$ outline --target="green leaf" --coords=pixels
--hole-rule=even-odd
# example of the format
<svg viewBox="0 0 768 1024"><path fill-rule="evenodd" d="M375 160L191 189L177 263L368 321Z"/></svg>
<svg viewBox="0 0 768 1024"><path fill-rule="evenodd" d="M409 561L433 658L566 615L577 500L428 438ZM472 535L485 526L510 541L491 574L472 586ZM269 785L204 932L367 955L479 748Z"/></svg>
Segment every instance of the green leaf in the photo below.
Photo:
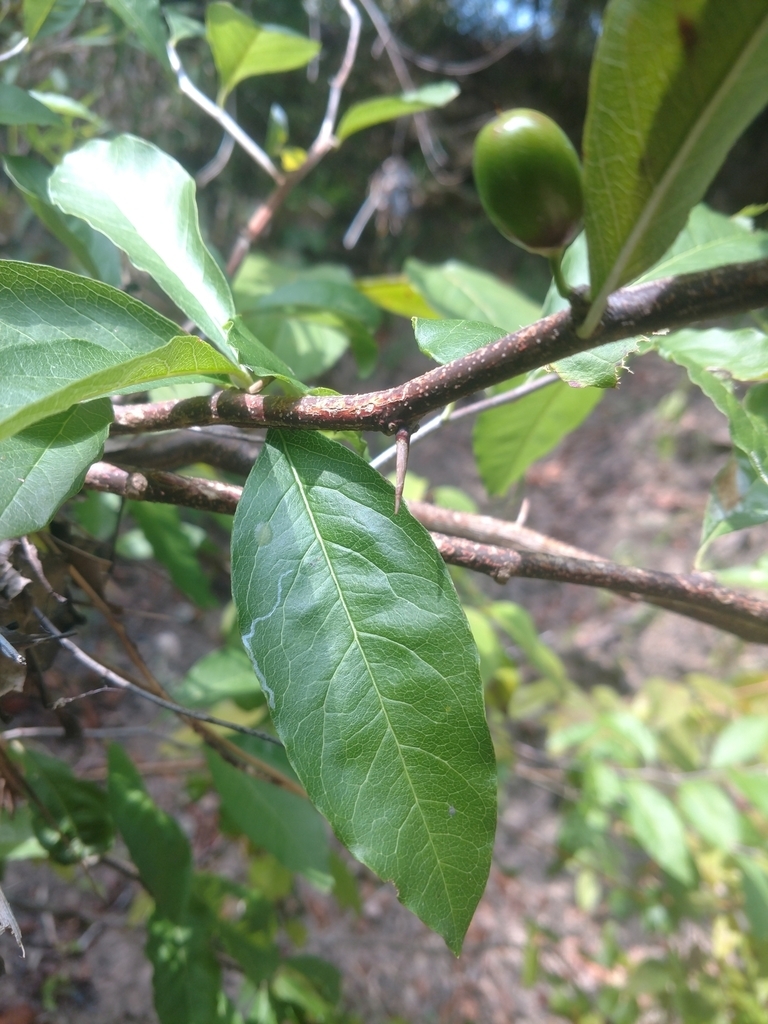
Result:
<svg viewBox="0 0 768 1024"><path fill-rule="evenodd" d="M134 266L149 273L172 300L217 345L228 353L225 324L234 317L234 303L225 276L203 242L199 227L194 181L176 161L153 145L130 135L122 135L110 141L94 140L67 155L51 176L48 187L51 200L65 212L80 217L107 236L127 254Z"/></svg>
<svg viewBox="0 0 768 1024"><path fill-rule="evenodd" d="M154 900L158 913L172 922L180 923L185 917L189 901L192 871L191 851L188 840L175 820L158 808L146 792L142 779L128 756L120 746L111 743L108 750L108 797L111 813L140 875L141 881Z"/></svg>
<svg viewBox="0 0 768 1024"><path fill-rule="evenodd" d="M299 872L326 889L330 888L332 881L329 871L328 841L323 820L311 804L300 796L248 775L228 764L210 749L205 752L215 787L221 799L221 807L230 823L234 824L254 845L271 853L289 870Z"/></svg>
<svg viewBox="0 0 768 1024"><path fill-rule="evenodd" d="M113 844L114 830L105 793L97 784L76 778L65 763L42 753L25 750L24 757L27 779L47 811L45 815L33 804L33 825L37 838L53 859L62 864L74 863L91 855L105 852Z"/></svg>
<svg viewBox="0 0 768 1024"><path fill-rule="evenodd" d="M12 437L0 442L0 540L21 536L46 525L66 499L80 490L88 467L99 458L113 418L112 405L106 398L75 407L39 422Z"/></svg>
<svg viewBox="0 0 768 1024"><path fill-rule="evenodd" d="M284 285L258 299L251 309L255 311L295 311L303 309L330 311L344 320L355 320L371 331L376 330L382 320L379 310L352 285L333 281L305 277Z"/></svg>
<svg viewBox="0 0 768 1024"><path fill-rule="evenodd" d="M768 816L768 776L761 774L754 774L732 768L727 774L729 781L739 789L747 799L765 815Z"/></svg>
<svg viewBox="0 0 768 1024"><path fill-rule="evenodd" d="M720 768L748 763L757 759L768 743L768 715L751 715L738 718L729 723L719 734L715 740L710 757L710 765L714 768Z"/></svg>
<svg viewBox="0 0 768 1024"><path fill-rule="evenodd" d="M762 868L752 860L744 856L736 857L742 876L742 889L744 897L744 908L754 937L762 942L768 939L768 876Z"/></svg>
<svg viewBox="0 0 768 1024"><path fill-rule="evenodd" d="M754 413L737 399L731 383L704 369L683 350L669 349L669 357L687 370L689 377L727 418L732 439L735 446L745 453L754 469L767 484L768 482L768 425L763 416Z"/></svg>
<svg viewBox="0 0 768 1024"><path fill-rule="evenodd" d="M7 156L3 162L6 172L21 193L32 210L55 237L71 250L89 275L119 288L121 284L121 272L119 252L109 239L78 218L62 214L50 201L48 193L48 180L53 170L31 157Z"/></svg>
<svg viewBox="0 0 768 1024"><path fill-rule="evenodd" d="M265 699L247 656L241 648L226 647L207 654L191 667L180 686L174 689L174 700L188 707L207 707L220 701L230 699L247 709L264 705Z"/></svg>
<svg viewBox="0 0 768 1024"><path fill-rule="evenodd" d="M23 0L22 7L22 21L25 35L32 41L40 30L54 7L55 0Z"/></svg>
<svg viewBox="0 0 768 1024"><path fill-rule="evenodd" d="M713 328L706 330L684 330L653 338L654 345L663 357L685 366L694 363L704 369L725 371L733 378L740 381L758 381L768 379L768 337L763 332L752 329L728 330L721 328Z"/></svg>
<svg viewBox="0 0 768 1024"><path fill-rule="evenodd" d="M262 315L252 313L243 316L243 324L256 339L280 360L295 370L297 380L313 380L334 366L349 347L349 334L336 326L330 326L305 317L268 314ZM244 343L241 338L239 351L244 363L256 372L254 363L261 363L251 341Z"/></svg>
<svg viewBox="0 0 768 1024"><path fill-rule="evenodd" d="M246 325L243 318L239 315L226 323L227 340L244 364L248 366L257 377L275 378L287 385L289 389L299 394L307 393L308 388L294 376L292 369L282 359L263 344Z"/></svg>
<svg viewBox="0 0 768 1024"><path fill-rule="evenodd" d="M106 4L136 35L143 49L155 57L166 70L171 71L166 49L168 35L165 23L161 14L159 0L103 0Z"/></svg>
<svg viewBox="0 0 768 1024"><path fill-rule="evenodd" d="M768 254L768 232L754 230L744 223L744 218L734 219L712 210L704 204L699 204L691 210L686 225L664 256L639 278L641 282L709 269L731 263L743 262L765 258Z"/></svg>
<svg viewBox="0 0 768 1024"><path fill-rule="evenodd" d="M431 266L411 257L404 265L407 277L431 307L445 318L483 322L496 325L506 331L515 331L537 320L541 314L541 307L524 294L490 274L455 260L451 260L439 266Z"/></svg>
<svg viewBox="0 0 768 1024"><path fill-rule="evenodd" d="M638 340L632 338L605 344L554 363L551 368L568 384L579 387L615 388L618 384L621 370L627 356L638 349ZM589 266L586 236L582 231L567 250L562 261L562 271L568 283L572 288L589 286ZM570 306L569 300L561 296L553 280L545 299L542 315L546 316Z"/></svg>
<svg viewBox="0 0 768 1024"><path fill-rule="evenodd" d="M300 378L305 379L318 375L331 367L340 358L350 342L362 375L372 370L378 351L372 333L380 325L381 315L377 307L356 289L346 268L325 265L298 272L254 255L246 261L234 284L237 307L247 325L259 339L291 366Z"/></svg>
<svg viewBox="0 0 768 1024"><path fill-rule="evenodd" d="M708 781L695 780L684 783L679 787L677 797L678 805L686 818L706 841L718 849L730 850L743 840L740 816L733 803L720 786Z"/></svg>
<svg viewBox="0 0 768 1024"><path fill-rule="evenodd" d="M653 733L637 716L626 710L617 710L604 716L603 723L628 741L638 750L646 764L651 764L657 759L658 755L657 743Z"/></svg>
<svg viewBox="0 0 768 1024"><path fill-rule="evenodd" d="M287 71L305 66L316 56L321 44L281 26L262 26L227 2L209 3L206 9L206 32L220 80L218 103L223 105L227 97L239 82L250 77Z"/></svg>
<svg viewBox="0 0 768 1024"><path fill-rule="evenodd" d="M53 340L55 328L51 327L51 341L3 347L0 333L0 440L9 436L42 419L69 408L74 404L120 391L135 390L152 382L190 375L233 374L240 376L242 372L208 344L193 336L176 337L160 348L127 358L126 346L116 351L96 342L75 339ZM0 314L0 332L2 331L3 310Z"/></svg>
<svg viewBox="0 0 768 1024"><path fill-rule="evenodd" d="M532 463L550 451L585 419L604 394L598 388L572 388L563 383L553 383L513 403L483 412L477 418L473 433L473 447L480 475L489 493L493 495L505 493L512 483L521 477Z"/></svg>
<svg viewBox="0 0 768 1024"><path fill-rule="evenodd" d="M711 541L722 535L763 523L768 521L768 485L755 471L746 455L736 448L725 466L717 473L713 481L705 512L697 561L700 562L704 552Z"/></svg>
<svg viewBox="0 0 768 1024"><path fill-rule="evenodd" d="M202 608L214 607L217 603L190 539L183 529L178 509L174 505L143 502L128 502L128 510L141 529L152 548L155 558L167 568L175 585L196 604Z"/></svg>
<svg viewBox="0 0 768 1024"><path fill-rule="evenodd" d="M672 803L656 788L640 780L628 780L624 786L624 793L627 803L627 819L637 841L649 856L670 875L685 885L693 884L694 872L686 844L683 825Z"/></svg>
<svg viewBox="0 0 768 1024"><path fill-rule="evenodd" d="M154 1006L161 1024L218 1024L226 1007L226 999L221 990L221 970L211 947L208 909L194 901L189 912L181 923L158 912L149 919L146 949L147 956L154 968L153 978Z"/></svg>
<svg viewBox="0 0 768 1024"><path fill-rule="evenodd" d="M395 96L381 96L356 103L345 112L336 130L336 136L340 142L353 134L377 124L390 121L408 115L445 106L459 95L460 89L456 83L449 81L438 82Z"/></svg>
<svg viewBox="0 0 768 1024"><path fill-rule="evenodd" d="M171 43L175 46L182 41L193 38L205 38L206 33L204 24L171 8L167 8L163 12L170 34Z"/></svg>
<svg viewBox="0 0 768 1024"><path fill-rule="evenodd" d="M364 296L385 311L404 317L439 318L440 314L433 310L404 274L400 275L387 275L357 279L355 285Z"/></svg>
<svg viewBox="0 0 768 1024"><path fill-rule="evenodd" d="M585 225L589 245L593 304L583 328L588 334L601 314L608 295L621 284L638 276L662 256L684 225L690 209L699 202L734 141L768 101L768 0L712 0L687 7L685 14L665 0L612 0L606 12L592 67L584 144Z"/></svg>
<svg viewBox="0 0 768 1024"><path fill-rule="evenodd" d="M63 122L60 116L33 97L26 91L14 85L0 82L0 125L19 125L62 126Z"/></svg>
<svg viewBox="0 0 768 1024"><path fill-rule="evenodd" d="M511 602L504 601L491 603L487 609L490 616L507 634L520 649L531 666L544 677L560 684L566 683L567 677L565 667L555 652L541 640L532 617L524 608Z"/></svg>
<svg viewBox="0 0 768 1024"><path fill-rule="evenodd" d="M247 481L232 532L233 591L246 646L294 768L310 796L354 855L398 887L401 900L458 951L487 877L495 824L495 768L482 702L476 651L450 579L425 530L403 509L394 517L392 486L348 449L313 433L270 431L259 459Z"/></svg>
<svg viewBox="0 0 768 1024"><path fill-rule="evenodd" d="M251 305L251 318L273 311L282 317L294 313L308 315L342 329L348 335L362 375L366 376L374 367L377 354L377 345L371 333L379 326L381 319L380 311L351 284L314 278L306 276L277 288Z"/></svg>
<svg viewBox="0 0 768 1024"><path fill-rule="evenodd" d="M440 364L444 364L468 354L505 336L507 332L490 324L474 321L422 319L413 317L413 325L417 344L422 352Z"/></svg>
<svg viewBox="0 0 768 1024"><path fill-rule="evenodd" d="M31 40L37 38L41 39L60 32L70 24L77 16L84 5L84 0L23 0L22 9L22 20L25 34Z"/></svg>

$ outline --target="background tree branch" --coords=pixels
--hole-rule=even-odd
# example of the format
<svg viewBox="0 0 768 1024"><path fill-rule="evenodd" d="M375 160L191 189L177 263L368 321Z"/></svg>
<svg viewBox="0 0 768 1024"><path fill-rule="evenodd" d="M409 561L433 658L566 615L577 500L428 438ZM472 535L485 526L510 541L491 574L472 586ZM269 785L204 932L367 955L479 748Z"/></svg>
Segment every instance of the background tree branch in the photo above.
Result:
<svg viewBox="0 0 768 1024"><path fill-rule="evenodd" d="M556 581L596 587L649 603L722 629L751 642L768 643L768 601L732 591L703 574L674 574L623 566L537 533L519 525L483 516L442 510L423 502L409 502L409 511L431 531L432 539L446 562L484 573L503 583L515 576ZM100 461L92 466L85 477L85 488L115 493L136 500L156 501L233 515L242 492L241 486L160 471L131 472ZM522 552L499 546L505 543L534 549ZM467 535L497 540L492 544L467 539Z"/></svg>

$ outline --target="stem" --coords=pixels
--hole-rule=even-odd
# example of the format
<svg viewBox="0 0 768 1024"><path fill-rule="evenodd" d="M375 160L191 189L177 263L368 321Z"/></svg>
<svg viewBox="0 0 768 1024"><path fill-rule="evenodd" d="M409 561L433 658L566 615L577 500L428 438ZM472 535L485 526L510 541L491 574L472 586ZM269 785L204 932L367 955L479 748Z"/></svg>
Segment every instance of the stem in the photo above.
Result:
<svg viewBox="0 0 768 1024"><path fill-rule="evenodd" d="M564 251L562 249L549 257L549 262L555 284L559 294L563 298L570 301L572 294L572 290L565 279L562 268L562 262Z"/></svg>

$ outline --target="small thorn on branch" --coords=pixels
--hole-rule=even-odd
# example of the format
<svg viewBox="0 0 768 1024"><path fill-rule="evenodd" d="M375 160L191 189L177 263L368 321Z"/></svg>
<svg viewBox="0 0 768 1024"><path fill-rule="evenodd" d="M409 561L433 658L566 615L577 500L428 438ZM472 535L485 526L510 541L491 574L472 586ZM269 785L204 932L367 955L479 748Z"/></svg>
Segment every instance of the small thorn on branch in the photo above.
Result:
<svg viewBox="0 0 768 1024"><path fill-rule="evenodd" d="M407 427L402 427L396 433L396 466L395 499L394 511L396 516L399 512L405 484L410 446L411 430Z"/></svg>

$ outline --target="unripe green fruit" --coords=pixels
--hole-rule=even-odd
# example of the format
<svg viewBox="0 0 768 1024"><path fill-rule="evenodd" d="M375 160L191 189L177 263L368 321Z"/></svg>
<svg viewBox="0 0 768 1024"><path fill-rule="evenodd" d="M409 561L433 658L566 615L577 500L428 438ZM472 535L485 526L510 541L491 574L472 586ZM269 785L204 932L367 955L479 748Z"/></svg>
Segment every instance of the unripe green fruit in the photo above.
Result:
<svg viewBox="0 0 768 1024"><path fill-rule="evenodd" d="M481 130L475 141L473 167L475 181L485 212L496 227L509 239L529 251L551 257L557 254L572 241L579 229L583 210L582 175L579 158L567 136L553 120L538 111L527 109L517 109L503 112Z"/></svg>

